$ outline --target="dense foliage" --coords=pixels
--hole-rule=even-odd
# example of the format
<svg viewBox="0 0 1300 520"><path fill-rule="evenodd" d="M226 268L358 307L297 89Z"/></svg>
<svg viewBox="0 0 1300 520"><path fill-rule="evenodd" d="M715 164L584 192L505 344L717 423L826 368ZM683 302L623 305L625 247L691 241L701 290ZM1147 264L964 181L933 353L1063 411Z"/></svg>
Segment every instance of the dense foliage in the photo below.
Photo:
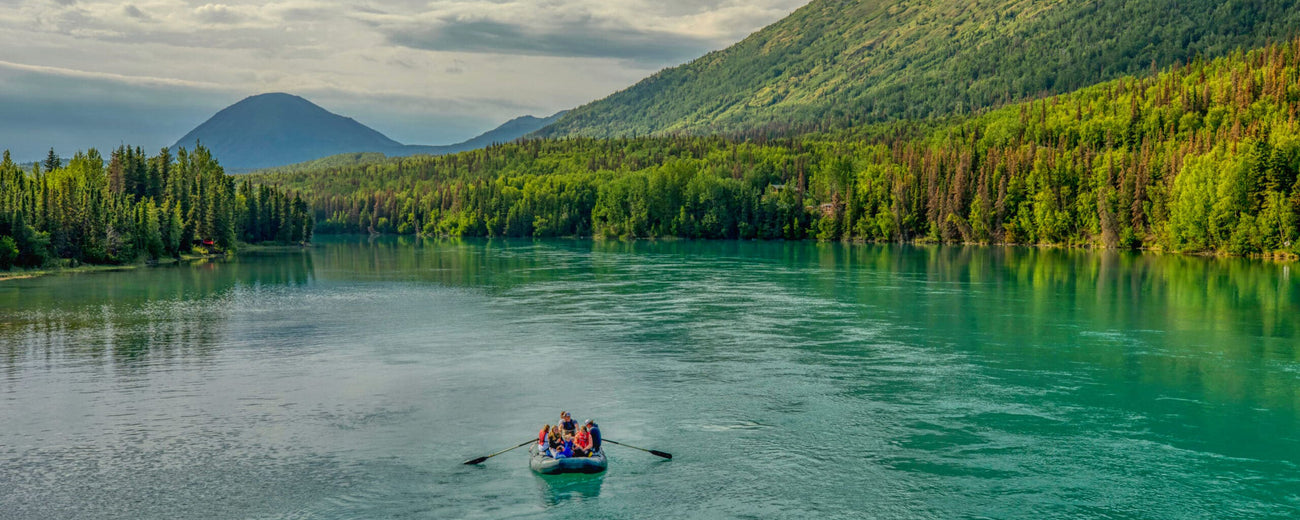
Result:
<svg viewBox="0 0 1300 520"><path fill-rule="evenodd" d="M246 181L237 186L207 150L199 146L192 152L181 149L174 158L166 148L152 158L137 148L122 147L113 152L107 166L97 150L76 154L65 166L52 149L48 158L28 172L11 161L7 151L0 165L0 269L42 266L55 259L67 259L75 263L111 264L129 262L142 257L153 259L178 256L198 246L227 251L240 241L294 243L309 240L313 229L312 217L304 200L271 186L256 186Z"/></svg>
<svg viewBox="0 0 1300 520"><path fill-rule="evenodd" d="M1295 0L1088 0L817 0L730 48L709 54L685 65L663 71L622 92L577 109L543 132L543 136L626 136L682 132L691 134L760 132L773 135L891 120L944 117L1043 95L1066 92L1104 81L1190 61L1198 56L1213 57L1289 38L1300 25L1300 8Z"/></svg>
<svg viewBox="0 0 1300 520"><path fill-rule="evenodd" d="M1246 254L1291 249L1300 228L1300 122L1300 53L1295 43L1174 67L1146 78L1124 78L1069 94L1012 105L983 115L930 124L892 123L793 138L737 141L720 137L660 137L603 140L580 138L529 141L444 157L425 157L262 175L257 183L281 183L307 196L325 230L484 236L591 235L633 237L765 238L1094 245Z"/></svg>

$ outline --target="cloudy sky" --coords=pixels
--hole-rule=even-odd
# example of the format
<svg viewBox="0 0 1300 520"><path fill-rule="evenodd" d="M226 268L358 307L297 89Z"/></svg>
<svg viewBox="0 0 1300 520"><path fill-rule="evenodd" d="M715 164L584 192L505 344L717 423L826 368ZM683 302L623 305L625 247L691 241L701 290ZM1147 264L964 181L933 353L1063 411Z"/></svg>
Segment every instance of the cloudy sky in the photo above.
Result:
<svg viewBox="0 0 1300 520"><path fill-rule="evenodd" d="M124 143L156 149L166 146L222 108L252 94L281 91L301 95L332 111L353 117L403 143L440 144L460 141L522 114L545 115L605 96L663 68L724 47L793 11L808 0L477 0L389 1L273 0L268 2L160 0L103 1L83 0L0 0L0 145L22 160L40 158L52 145L62 154L89 147L108 148Z"/></svg>

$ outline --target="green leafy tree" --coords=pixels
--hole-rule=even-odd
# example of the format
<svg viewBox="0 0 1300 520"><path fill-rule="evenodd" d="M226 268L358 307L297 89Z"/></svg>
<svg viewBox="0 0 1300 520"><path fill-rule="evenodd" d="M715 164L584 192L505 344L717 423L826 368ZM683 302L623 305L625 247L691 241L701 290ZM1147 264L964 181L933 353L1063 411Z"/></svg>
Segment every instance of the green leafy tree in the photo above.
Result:
<svg viewBox="0 0 1300 520"><path fill-rule="evenodd" d="M12 237L6 236L0 236L0 269L8 270L14 266L19 257L19 252L17 243Z"/></svg>

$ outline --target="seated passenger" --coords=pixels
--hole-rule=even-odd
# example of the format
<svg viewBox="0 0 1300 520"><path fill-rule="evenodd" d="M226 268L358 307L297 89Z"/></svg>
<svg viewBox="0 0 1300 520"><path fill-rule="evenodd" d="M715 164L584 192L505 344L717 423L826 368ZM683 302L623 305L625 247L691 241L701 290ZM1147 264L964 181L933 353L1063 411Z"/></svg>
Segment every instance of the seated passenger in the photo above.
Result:
<svg viewBox="0 0 1300 520"><path fill-rule="evenodd" d="M561 442L558 447L553 447L551 450L551 457L557 459L574 457L573 443L571 437L566 437Z"/></svg>
<svg viewBox="0 0 1300 520"><path fill-rule="evenodd" d="M587 426L584 425L577 433L574 438L575 456L580 457L588 457L592 455L593 440Z"/></svg>
<svg viewBox="0 0 1300 520"><path fill-rule="evenodd" d="M565 435L562 448L562 454L566 457L574 457L574 444L572 435Z"/></svg>
<svg viewBox="0 0 1300 520"><path fill-rule="evenodd" d="M561 419L559 426L563 429L565 433L572 435L576 432L577 426L576 422L566 410L561 413Z"/></svg>
<svg viewBox="0 0 1300 520"><path fill-rule="evenodd" d="M552 426L547 436L548 447L553 450L559 448L562 444L563 440L558 426Z"/></svg>
<svg viewBox="0 0 1300 520"><path fill-rule="evenodd" d="M539 431L539 437L538 435L539 442L539 446L544 448L546 444L546 441L551 429L551 425L547 424Z"/></svg>
<svg viewBox="0 0 1300 520"><path fill-rule="evenodd" d="M596 425L592 419L587 419L584 426L588 429L592 439L592 451L598 451L601 449L602 439L601 433L597 424Z"/></svg>

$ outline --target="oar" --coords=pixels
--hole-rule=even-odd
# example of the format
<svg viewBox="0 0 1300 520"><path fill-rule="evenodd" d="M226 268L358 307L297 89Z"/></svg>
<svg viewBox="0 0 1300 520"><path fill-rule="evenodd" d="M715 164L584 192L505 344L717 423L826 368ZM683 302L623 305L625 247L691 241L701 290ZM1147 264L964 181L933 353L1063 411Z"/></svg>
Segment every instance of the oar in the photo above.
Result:
<svg viewBox="0 0 1300 520"><path fill-rule="evenodd" d="M656 456L671 460L673 458L672 454L656 450L651 450L628 445L607 439L603 439L603 442L605 442L630 448L646 452Z"/></svg>
<svg viewBox="0 0 1300 520"><path fill-rule="evenodd" d="M531 439L516 446L485 456L469 460L463 463L465 465L474 465L482 463L488 459L513 450L527 445L531 443L537 442L536 439Z"/></svg>

